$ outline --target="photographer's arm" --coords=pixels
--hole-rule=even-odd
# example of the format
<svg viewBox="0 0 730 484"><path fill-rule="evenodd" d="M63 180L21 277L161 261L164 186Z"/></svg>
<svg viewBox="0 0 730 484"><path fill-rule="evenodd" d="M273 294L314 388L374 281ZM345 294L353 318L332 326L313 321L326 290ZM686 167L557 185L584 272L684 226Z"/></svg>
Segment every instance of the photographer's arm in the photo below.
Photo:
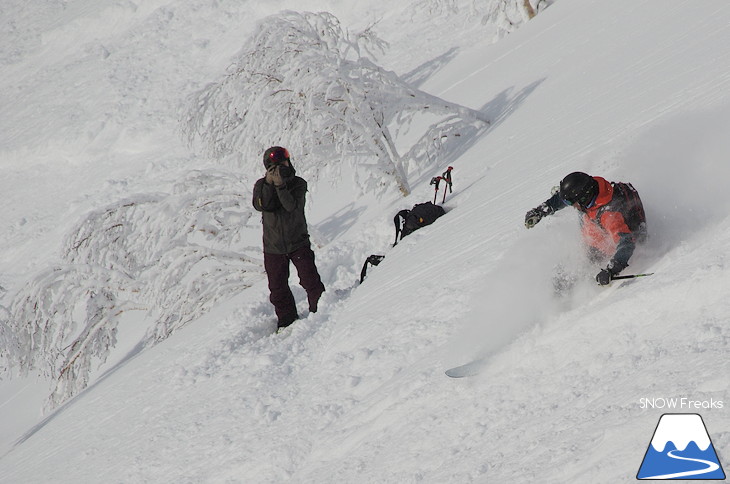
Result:
<svg viewBox="0 0 730 484"><path fill-rule="evenodd" d="M266 183L265 178L261 178L255 184L253 192L253 198L252 202L255 209L262 212L267 211L274 211L281 207L281 203L280 203L276 193L276 190L273 185Z"/></svg>

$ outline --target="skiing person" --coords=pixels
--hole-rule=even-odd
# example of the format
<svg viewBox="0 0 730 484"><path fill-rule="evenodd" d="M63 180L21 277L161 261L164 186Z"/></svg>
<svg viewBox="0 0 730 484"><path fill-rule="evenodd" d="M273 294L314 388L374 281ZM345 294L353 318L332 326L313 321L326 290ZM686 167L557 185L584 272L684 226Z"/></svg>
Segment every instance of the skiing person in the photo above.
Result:
<svg viewBox="0 0 730 484"><path fill-rule="evenodd" d="M326 291L315 264L315 256L311 248L304 208L307 184L303 178L297 176L294 168L291 163L289 152L284 147L275 146L266 150L263 156L263 161L266 171L265 177L256 181L253 191L253 207L262 213L264 264L270 292L270 301L273 305L277 316L279 329L288 326L299 318L293 295L288 284L290 260L297 270L301 286L306 290L309 306L309 311L315 314L321 294Z"/></svg>
<svg viewBox="0 0 730 484"><path fill-rule="evenodd" d="M645 212L637 191L630 183L610 182L600 177L594 177L582 172L573 172L561 180L558 191L550 198L537 207L527 212L524 223L528 229L534 227L542 218L571 205L582 213L581 223L583 237L588 249L589 258L592 262L603 263L608 260L607 266L596 275L596 281L601 285L608 285L614 277L627 267L637 243L643 243L647 236Z"/></svg>

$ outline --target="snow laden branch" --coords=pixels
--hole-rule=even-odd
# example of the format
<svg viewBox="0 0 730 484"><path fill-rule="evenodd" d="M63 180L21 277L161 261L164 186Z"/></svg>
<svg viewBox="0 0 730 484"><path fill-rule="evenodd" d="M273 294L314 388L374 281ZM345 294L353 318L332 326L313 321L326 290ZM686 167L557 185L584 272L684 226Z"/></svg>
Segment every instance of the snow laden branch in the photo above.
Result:
<svg viewBox="0 0 730 484"><path fill-rule="evenodd" d="M69 398L87 385L93 359L104 362L115 343L119 315L123 310L124 303L116 301L120 288L132 288L132 282L125 275L115 271L87 265L68 265L47 270L28 283L11 305L7 328L13 336L13 345L9 347L9 356L23 375L32 370L56 381L56 387L47 404L53 407Z"/></svg>
<svg viewBox="0 0 730 484"><path fill-rule="evenodd" d="M21 374L35 371L56 381L56 387L46 405L52 408L72 397L87 386L92 371L106 360L116 343L117 331L126 314L132 311L152 322L143 344L154 344L204 313L218 301L233 296L262 278L261 264L248 254L259 254L260 229L248 206L249 194L236 178L221 172L193 172L175 186L172 194L140 195L90 213L71 231L64 242L63 263L36 276L19 291L2 317L3 358Z"/></svg>
<svg viewBox="0 0 730 484"><path fill-rule="evenodd" d="M488 123L481 113L443 100L412 87L395 74L379 67L371 58L374 52L382 51L387 45L369 29L354 35L343 30L336 18L328 13L301 13L288 11L264 19L237 58L228 75L193 95L182 125L182 131L192 145L199 140L213 157L236 156L243 160L244 169L260 170L260 154L268 147L275 144L287 146L298 161L297 168L313 178L321 171L329 171L341 177L343 164L350 168L363 191L380 191L394 182L404 195L410 192L404 161L398 151L392 130L410 122L414 115L426 112Z"/></svg>

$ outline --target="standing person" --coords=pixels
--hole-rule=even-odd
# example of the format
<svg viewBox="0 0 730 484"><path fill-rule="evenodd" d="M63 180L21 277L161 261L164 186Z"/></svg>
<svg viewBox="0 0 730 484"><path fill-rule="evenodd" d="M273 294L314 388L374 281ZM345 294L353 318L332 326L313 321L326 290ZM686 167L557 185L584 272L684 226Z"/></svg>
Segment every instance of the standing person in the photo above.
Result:
<svg viewBox="0 0 730 484"><path fill-rule="evenodd" d="M315 264L315 256L311 248L304 208L307 184L303 178L297 176L294 168L291 163L289 152L283 147L275 146L266 150L263 157L266 175L255 183L253 191L253 207L262 213L264 264L267 275L271 302L274 306L278 321L278 328L286 327L299 318L293 295L288 284L289 274L289 261L293 263L297 270L301 286L306 290L310 313L316 313L319 299L325 289Z"/></svg>
<svg viewBox="0 0 730 484"><path fill-rule="evenodd" d="M608 259L608 265L597 274L596 279L599 285L607 285L617 275L628 266L629 260L633 254L637 243L643 243L647 236L645 212L637 191L630 183L610 182L600 177L594 177L582 172L573 172L565 177L560 183L559 190L550 198L537 207L527 212L524 223L528 229L534 227L542 218L571 205L582 213L581 223L583 236L592 262L603 263Z"/></svg>

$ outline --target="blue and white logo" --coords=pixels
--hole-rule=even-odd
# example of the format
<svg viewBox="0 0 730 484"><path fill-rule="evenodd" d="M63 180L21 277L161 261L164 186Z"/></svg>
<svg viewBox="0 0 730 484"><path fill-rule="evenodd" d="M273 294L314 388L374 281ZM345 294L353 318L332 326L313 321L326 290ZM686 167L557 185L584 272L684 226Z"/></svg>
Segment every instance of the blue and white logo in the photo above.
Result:
<svg viewBox="0 0 730 484"><path fill-rule="evenodd" d="M724 480L726 476L720 463L701 416L697 414L664 414L660 419L637 475L637 479L658 480L680 479L695 480Z"/></svg>

